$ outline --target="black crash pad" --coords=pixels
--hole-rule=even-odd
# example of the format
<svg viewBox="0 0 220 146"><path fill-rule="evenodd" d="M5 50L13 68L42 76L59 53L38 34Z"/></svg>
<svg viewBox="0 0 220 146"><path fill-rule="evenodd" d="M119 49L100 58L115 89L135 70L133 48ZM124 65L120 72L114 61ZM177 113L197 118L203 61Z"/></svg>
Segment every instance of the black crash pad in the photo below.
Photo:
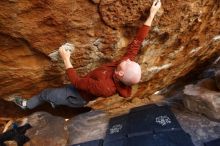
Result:
<svg viewBox="0 0 220 146"><path fill-rule="evenodd" d="M167 131L169 132L164 132L152 134L146 134L137 136L129 137L127 141L127 146L194 146L194 144L192 142L191 138L188 134L183 131L178 131L172 132L174 131Z"/></svg>
<svg viewBox="0 0 220 146"><path fill-rule="evenodd" d="M93 140L95 141L90 141L82 143L71 145L74 146L102 146L103 144L103 140Z"/></svg>
<svg viewBox="0 0 220 146"><path fill-rule="evenodd" d="M175 116L171 111L169 107L167 106L147 105L148 106L144 106L132 109L129 114L128 119L127 125L129 125L128 128L128 137L143 134L158 133L168 131L177 131L182 130L182 129Z"/></svg>
<svg viewBox="0 0 220 146"><path fill-rule="evenodd" d="M127 137L127 131L128 127L127 122L128 115L126 115L128 114L124 115L112 118L113 119L110 119L108 128L106 134L105 141L113 141Z"/></svg>
<svg viewBox="0 0 220 146"><path fill-rule="evenodd" d="M213 140L205 143L204 146L220 146L220 138Z"/></svg>

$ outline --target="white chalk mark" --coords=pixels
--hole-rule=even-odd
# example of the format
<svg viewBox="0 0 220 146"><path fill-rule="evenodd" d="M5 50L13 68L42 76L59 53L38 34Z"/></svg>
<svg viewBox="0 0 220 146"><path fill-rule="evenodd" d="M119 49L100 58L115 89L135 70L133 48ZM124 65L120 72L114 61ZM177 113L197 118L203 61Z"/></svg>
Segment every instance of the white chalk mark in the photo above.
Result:
<svg viewBox="0 0 220 146"><path fill-rule="evenodd" d="M148 71L152 72L156 72L154 73L161 71L161 70L169 68L169 67L173 65L170 63L168 64L167 64L160 66L154 66L148 69Z"/></svg>
<svg viewBox="0 0 220 146"><path fill-rule="evenodd" d="M153 94L157 95L161 92L159 91L157 91Z"/></svg>
<svg viewBox="0 0 220 146"><path fill-rule="evenodd" d="M101 42L101 38L97 38L93 43L94 46L98 46Z"/></svg>
<svg viewBox="0 0 220 146"><path fill-rule="evenodd" d="M220 40L220 35L218 35L214 37L213 40L215 41Z"/></svg>
<svg viewBox="0 0 220 146"><path fill-rule="evenodd" d="M213 64L218 64L218 63L220 59L220 55L214 62Z"/></svg>
<svg viewBox="0 0 220 146"><path fill-rule="evenodd" d="M190 51L190 55L191 54L199 51L202 47L198 47L193 49Z"/></svg>
<svg viewBox="0 0 220 146"><path fill-rule="evenodd" d="M148 40L144 40L142 43L142 48L149 44L151 42Z"/></svg>

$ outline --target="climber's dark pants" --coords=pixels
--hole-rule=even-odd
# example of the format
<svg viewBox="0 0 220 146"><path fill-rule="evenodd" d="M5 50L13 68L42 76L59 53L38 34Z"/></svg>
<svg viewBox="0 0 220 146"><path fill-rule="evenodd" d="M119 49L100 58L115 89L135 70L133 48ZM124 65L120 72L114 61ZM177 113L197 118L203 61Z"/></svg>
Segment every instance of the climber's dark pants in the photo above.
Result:
<svg viewBox="0 0 220 146"><path fill-rule="evenodd" d="M49 102L54 107L57 105L65 105L71 107L83 107L86 103L86 102L80 95L76 89L71 85L67 85L61 88L52 88L46 89L41 92L37 95L33 96L30 100L27 101L27 107L30 109L32 109L45 102Z"/></svg>

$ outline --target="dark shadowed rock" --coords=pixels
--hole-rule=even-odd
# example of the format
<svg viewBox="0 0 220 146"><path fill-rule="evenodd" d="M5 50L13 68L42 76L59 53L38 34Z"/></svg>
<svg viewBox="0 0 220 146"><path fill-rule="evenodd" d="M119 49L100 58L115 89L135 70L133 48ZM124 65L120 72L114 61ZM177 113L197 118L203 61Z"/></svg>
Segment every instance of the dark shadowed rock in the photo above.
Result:
<svg viewBox="0 0 220 146"><path fill-rule="evenodd" d="M189 133L195 146L204 146L204 142L206 142L219 138L220 134L220 123L218 122L211 121L205 117L199 114L193 113L185 109L180 109L182 110L174 110L174 114L175 114L181 126L184 130L185 132Z"/></svg>
<svg viewBox="0 0 220 146"><path fill-rule="evenodd" d="M199 73L198 79L211 78L215 76L215 69L210 68L204 71L200 74Z"/></svg>
<svg viewBox="0 0 220 146"><path fill-rule="evenodd" d="M48 113L44 112L37 112L26 118L25 121L31 124L32 128L27 131L26 135L30 138L30 142L27 143L31 145L32 146L65 146L67 142L68 137L67 130L65 126L65 119L61 117L54 116Z"/></svg>
<svg viewBox="0 0 220 146"><path fill-rule="evenodd" d="M212 91L203 87L201 87L197 85L190 84L190 85L185 86L184 93L186 95L184 98L184 103L187 108L192 111L203 114L210 118L211 119L220 121L220 92L214 91Z"/></svg>
<svg viewBox="0 0 220 146"><path fill-rule="evenodd" d="M220 70L218 70L217 72L216 70L215 77L216 85L220 91Z"/></svg>
<svg viewBox="0 0 220 146"><path fill-rule="evenodd" d="M96 4L100 3L101 0L90 0Z"/></svg>
<svg viewBox="0 0 220 146"><path fill-rule="evenodd" d="M198 82L197 85L201 87L205 88L209 90L216 91L218 91L218 89L216 85L216 83L214 79L206 78L207 79L203 79Z"/></svg>
<svg viewBox="0 0 220 146"><path fill-rule="evenodd" d="M83 114L73 118L67 122L67 127L69 135L68 144L68 145L75 144L88 141L99 139L103 139L105 137L106 131L108 124L109 119L107 114L101 111L90 111L90 112Z"/></svg>

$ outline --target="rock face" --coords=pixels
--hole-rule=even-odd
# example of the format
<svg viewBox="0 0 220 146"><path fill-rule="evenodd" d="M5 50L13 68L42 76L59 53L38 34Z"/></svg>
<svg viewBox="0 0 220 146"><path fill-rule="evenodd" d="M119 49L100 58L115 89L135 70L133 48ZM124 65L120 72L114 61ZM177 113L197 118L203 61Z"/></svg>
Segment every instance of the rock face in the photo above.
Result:
<svg viewBox="0 0 220 146"><path fill-rule="evenodd" d="M205 117L201 115L194 113L188 111L188 110L182 108L180 109L176 110L175 108L174 113L181 126L184 130L185 132L189 133L195 146L204 146L204 143L216 139L218 139L220 134L220 123L218 122L211 121Z"/></svg>
<svg viewBox="0 0 220 146"><path fill-rule="evenodd" d="M67 120L61 117L51 115L51 114L44 112L37 112L23 119L23 123L28 123L33 127L24 134L30 138L30 141L26 144L24 145L30 146L28 145L35 146L43 145L54 146L62 146L71 145L88 141L92 140L103 139L105 138L106 132L105 134L108 124L109 118L108 114L105 113L100 111L93 111L86 113Z"/></svg>
<svg viewBox="0 0 220 146"><path fill-rule="evenodd" d="M185 86L184 93L186 95L184 99L184 103L187 108L192 111L203 114L210 118L210 119L220 121L220 94L219 90L216 85L214 80L210 79L203 79L195 85L192 84Z"/></svg>
<svg viewBox="0 0 220 146"><path fill-rule="evenodd" d="M90 111L90 112L83 114L77 116L71 119L67 122L67 127L69 136L68 141L68 145L76 144L84 142L89 141L100 139L104 139L105 135L106 135L106 131L108 127L109 115L104 112L100 111Z"/></svg>
<svg viewBox="0 0 220 146"><path fill-rule="evenodd" d="M45 112L37 112L23 119L23 122L26 123L27 122L32 125L32 128L27 130L28 131L24 134L30 138L30 141L25 144L25 146L37 146L41 145L54 146L68 146L73 144L86 142L92 140L100 139L104 139L106 135L106 132L110 118L108 114L104 112L98 111L92 111L87 113L79 115L75 117L68 120L68 121L63 118L56 116L50 114ZM215 122L211 121L203 116L190 112L183 108L182 105L179 105L178 108L173 108L172 110L181 126L185 132L189 133L195 145L196 146L203 146L203 143L214 139L219 138L220 130L220 123ZM8 141L7 144L10 146L16 146L15 142Z"/></svg>
<svg viewBox="0 0 220 146"><path fill-rule="evenodd" d="M25 119L25 122L27 122L33 127L27 131L25 135L29 137L31 139L28 143L30 144L28 145L42 145L65 146L67 142L68 136L67 130L65 127L65 119L61 117L52 116L51 114L44 112L39 112L35 113Z"/></svg>
<svg viewBox="0 0 220 146"><path fill-rule="evenodd" d="M145 12L146 8L148 10L151 6L151 2L150 4L149 0L138 0L140 1L134 0L102 0L100 4L100 10L102 18L106 24L112 27L116 27L116 28L130 23L130 25L136 21L138 21L142 15L146 14Z"/></svg>
<svg viewBox="0 0 220 146"><path fill-rule="evenodd" d="M117 59L125 53L125 48L132 39L135 34L137 29L143 22L148 14L152 1L142 0L91 0L30 0L5 0L0 2L0 71L0 96L6 100L10 94L19 93L28 98L37 93L44 88L61 86L66 82L65 73L62 62L52 62L48 56L48 54L54 51L61 45L66 42L74 43L76 48L71 57L74 67L80 75L84 75L94 68L99 66L104 63ZM134 86L132 100L124 99L116 95L109 98L101 98L88 105L98 109L102 109L114 113L120 112L141 104L152 102L148 96L155 92L172 83L178 78L183 76L196 67L199 63L203 62L212 57L220 49L220 4L218 0L189 0L185 1L177 0L172 0L168 1L162 0L162 7L154 21L148 38L144 42L140 52L137 58L137 62L141 65L143 71L141 84Z"/></svg>

